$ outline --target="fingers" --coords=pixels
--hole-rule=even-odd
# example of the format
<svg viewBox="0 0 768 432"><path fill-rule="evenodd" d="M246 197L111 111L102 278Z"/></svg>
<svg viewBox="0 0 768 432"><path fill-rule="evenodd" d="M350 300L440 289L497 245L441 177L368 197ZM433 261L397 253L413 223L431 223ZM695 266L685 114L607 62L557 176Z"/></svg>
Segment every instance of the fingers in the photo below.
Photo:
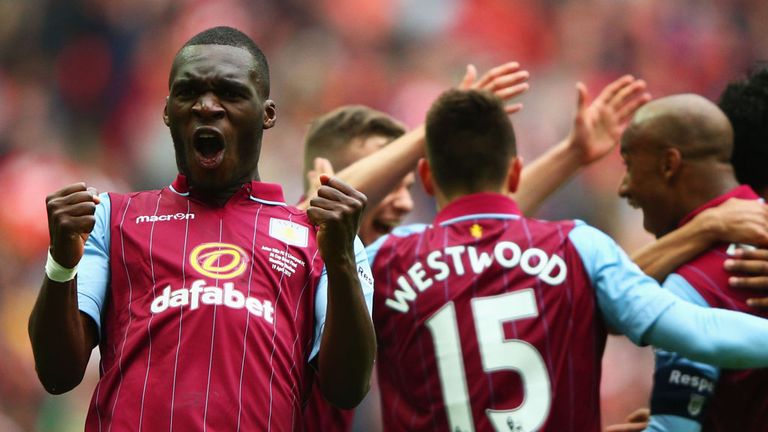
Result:
<svg viewBox="0 0 768 432"><path fill-rule="evenodd" d="M523 105L522 103L517 103L505 106L505 112L508 114L513 114L518 112L522 110L524 106Z"/></svg>
<svg viewBox="0 0 768 432"><path fill-rule="evenodd" d="M84 191L88 189L84 182L79 182L77 183L71 184L53 193L46 197L46 201L57 198L69 195L73 193Z"/></svg>
<svg viewBox="0 0 768 432"><path fill-rule="evenodd" d="M624 75L605 86L596 99L605 102L612 100L617 93L623 88L634 80L634 77L631 75Z"/></svg>
<svg viewBox="0 0 768 432"><path fill-rule="evenodd" d="M727 259L724 263L724 268L731 272L746 275L768 276L768 261L758 260L751 260L741 259L737 260L731 259Z"/></svg>
<svg viewBox="0 0 768 432"><path fill-rule="evenodd" d="M645 422L649 421L650 417L650 408L639 408L629 415L626 420L629 422Z"/></svg>
<svg viewBox="0 0 768 432"><path fill-rule="evenodd" d="M605 432L638 432L643 431L646 427L648 423L642 422L644 423L629 423L613 425L607 427Z"/></svg>
<svg viewBox="0 0 768 432"><path fill-rule="evenodd" d="M617 93L607 102L607 106L611 108L617 115L619 123L627 122L634 114L637 109L651 99L651 95L646 92L647 85L644 80L639 79L633 81L628 84L621 87Z"/></svg>
<svg viewBox="0 0 768 432"><path fill-rule="evenodd" d="M477 76L477 71L474 65L468 63L465 74L459 86L460 89L465 90L470 89Z"/></svg>
<svg viewBox="0 0 768 432"><path fill-rule="evenodd" d="M758 309L768 309L768 297L764 297L766 298L751 298L747 300L747 305L753 308Z"/></svg>
<svg viewBox="0 0 768 432"><path fill-rule="evenodd" d="M768 290L768 277L764 276L731 276L728 280L730 286L734 288L745 289Z"/></svg>
<svg viewBox="0 0 768 432"><path fill-rule="evenodd" d="M606 432L632 432L643 431L647 426L650 416L650 410L647 408L640 408L631 413L626 419L628 423L612 425L606 428Z"/></svg>
<svg viewBox="0 0 768 432"><path fill-rule="evenodd" d="M325 158L317 157L314 161L314 170L316 173L316 175L326 174L332 177L335 173L333 167L330 161Z"/></svg>
<svg viewBox="0 0 768 432"><path fill-rule="evenodd" d="M749 249L741 248L734 251L731 256L734 258L742 260L755 260L768 261L768 249Z"/></svg>
<svg viewBox="0 0 768 432"><path fill-rule="evenodd" d="M509 99L513 98L523 93L528 90L529 86L527 83L520 84L498 90L493 93L502 100L505 101Z"/></svg>
<svg viewBox="0 0 768 432"><path fill-rule="evenodd" d="M340 196L349 197L361 202L364 206L367 201L367 196L341 180L337 177L332 177L324 174L320 176L322 186L318 191L318 196L326 198L331 198Z"/></svg>
<svg viewBox="0 0 768 432"><path fill-rule="evenodd" d="M522 84L522 87L529 88L526 82L530 76L528 71L519 71L512 74L505 75L496 78L484 85L477 88L491 91L494 93L501 89Z"/></svg>
<svg viewBox="0 0 768 432"><path fill-rule="evenodd" d="M511 74L519 70L520 66L518 62L513 61L504 64L493 68L487 72L475 83L470 88L485 88L490 82L499 77L505 75Z"/></svg>

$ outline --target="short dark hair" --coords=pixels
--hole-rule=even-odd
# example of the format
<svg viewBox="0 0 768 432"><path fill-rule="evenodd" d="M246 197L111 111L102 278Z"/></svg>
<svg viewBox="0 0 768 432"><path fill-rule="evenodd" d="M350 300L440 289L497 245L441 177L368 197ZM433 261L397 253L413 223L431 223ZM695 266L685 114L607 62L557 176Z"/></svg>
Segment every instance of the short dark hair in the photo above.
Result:
<svg viewBox="0 0 768 432"><path fill-rule="evenodd" d="M768 118L768 67L764 65L758 69L752 72L747 79L730 83L720 96L719 106L725 113L732 125L734 133L734 146L731 160L738 180L758 191L764 190L768 185Z"/></svg>
<svg viewBox="0 0 768 432"><path fill-rule="evenodd" d="M471 193L498 189L507 178L510 160L516 156L516 142L513 127L504 109L503 101L488 91L452 89L445 92L434 102L427 115L426 126L426 154L431 166L434 180L443 191L450 193Z"/></svg>
<svg viewBox="0 0 768 432"><path fill-rule="evenodd" d="M250 53L254 62L254 71L257 75L258 89L262 97L269 97L270 87L269 66L265 55L257 45L248 35L237 29L226 26L218 26L203 31L195 35L186 42L179 50L175 56L169 79L169 87L176 68L176 62L179 58L179 54L186 48L190 46L203 45L222 45L231 46L243 49Z"/></svg>
<svg viewBox="0 0 768 432"><path fill-rule="evenodd" d="M346 105L333 110L313 120L310 125L304 140L304 173L310 171L313 167L313 162L316 157L322 157L328 159L335 170L341 170L353 162L346 152L354 139L365 139L372 136L382 136L393 139L398 138L406 132L406 128L403 124L386 114L363 105Z"/></svg>

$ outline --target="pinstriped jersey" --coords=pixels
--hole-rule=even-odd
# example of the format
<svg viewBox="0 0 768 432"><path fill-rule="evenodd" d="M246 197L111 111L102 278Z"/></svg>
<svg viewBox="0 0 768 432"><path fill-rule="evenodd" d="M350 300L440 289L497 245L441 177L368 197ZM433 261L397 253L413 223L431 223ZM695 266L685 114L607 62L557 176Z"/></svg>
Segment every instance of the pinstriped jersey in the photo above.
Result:
<svg viewBox="0 0 768 432"><path fill-rule="evenodd" d="M687 360L676 354L657 351L657 369L651 407L654 415L673 415L694 420L701 424L701 430L708 432L726 432L730 431L759 432L768 431L768 399L765 392L768 385L768 368L743 370L721 369ZM728 244L718 244L678 268L665 282L664 286L682 297L706 307L734 310L768 318L768 313L751 308L745 301L755 294L748 290L731 288L728 283L729 273L723 268L723 263L728 257ZM700 206L680 222L680 227L706 209L718 206L731 198L748 199L752 200L761 198L748 186L742 185ZM690 384L696 381L708 384L697 387Z"/></svg>
<svg viewBox="0 0 768 432"><path fill-rule="evenodd" d="M256 182L246 184L221 207L212 207L189 196L183 176L179 176L172 186L159 190L127 194L109 194L110 211L108 226L108 286L101 302L87 289L79 289L80 306L100 327L101 374L86 421L86 431L189 430L264 430L285 431L301 429L301 408L313 373L308 361L317 353L325 311L325 270L315 238L315 229L304 212L285 205L279 185ZM78 285L95 285L86 274ZM361 271L368 272L363 251Z"/></svg>
<svg viewBox="0 0 768 432"><path fill-rule="evenodd" d="M439 213L433 225L401 230L368 248L377 287L374 297L374 321L377 330L379 355L377 365L382 396L384 425L386 431L599 431L599 389L601 361L606 335L605 325L599 315L591 282L569 237L574 222L551 223L523 218L512 201L497 194L475 194L454 201Z"/></svg>

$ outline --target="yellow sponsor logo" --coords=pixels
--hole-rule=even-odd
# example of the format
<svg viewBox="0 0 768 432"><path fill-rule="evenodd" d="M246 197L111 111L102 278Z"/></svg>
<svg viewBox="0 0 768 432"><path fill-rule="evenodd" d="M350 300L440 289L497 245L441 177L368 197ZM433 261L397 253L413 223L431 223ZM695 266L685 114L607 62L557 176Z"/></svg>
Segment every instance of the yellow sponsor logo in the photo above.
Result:
<svg viewBox="0 0 768 432"><path fill-rule="evenodd" d="M237 246L226 243L211 242L201 244L194 248L189 257L190 265L201 275L216 279L231 279L240 276L246 269L248 261L247 255L243 249Z"/></svg>

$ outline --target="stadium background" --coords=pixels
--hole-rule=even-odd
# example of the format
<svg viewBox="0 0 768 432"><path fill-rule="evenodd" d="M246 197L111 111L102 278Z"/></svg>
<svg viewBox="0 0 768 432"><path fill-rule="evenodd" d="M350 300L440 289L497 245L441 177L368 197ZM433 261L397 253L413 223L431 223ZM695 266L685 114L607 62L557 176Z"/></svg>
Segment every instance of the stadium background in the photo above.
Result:
<svg viewBox="0 0 768 432"><path fill-rule="evenodd" d="M272 96L278 106L278 126L266 133L260 166L263 180L284 183L287 197L300 196L301 139L309 119L343 103L363 103L390 113L412 126L420 122L434 96L460 79L468 61L483 69L515 59L531 72L530 91L522 99L525 111L514 116L521 155L529 162L566 134L575 107L575 82L582 79L593 91L626 71L646 79L654 96L693 91L714 99L729 80L742 77L754 61L768 58L768 2L757 0L327 0L312 1L164 0L0 0L0 187L5 197L0 205L0 431L80 431L97 375L95 354L82 386L64 396L45 395L35 376L25 325L43 274L47 233L44 196L70 182L84 180L103 191L161 187L171 181L175 172L170 137L161 119L170 60L184 40L201 29L220 24L233 25L251 34L269 56L272 74ZM616 153L583 172L537 214L549 218L579 217L610 233L629 251L650 240L641 227L641 215L615 197L622 168ZM606 425L619 420L646 401L653 361L650 350L635 348L623 339L612 338L605 360L602 406ZM376 406L369 403L358 423L358 430L376 431ZM431 217L431 205L417 190L417 219Z"/></svg>

